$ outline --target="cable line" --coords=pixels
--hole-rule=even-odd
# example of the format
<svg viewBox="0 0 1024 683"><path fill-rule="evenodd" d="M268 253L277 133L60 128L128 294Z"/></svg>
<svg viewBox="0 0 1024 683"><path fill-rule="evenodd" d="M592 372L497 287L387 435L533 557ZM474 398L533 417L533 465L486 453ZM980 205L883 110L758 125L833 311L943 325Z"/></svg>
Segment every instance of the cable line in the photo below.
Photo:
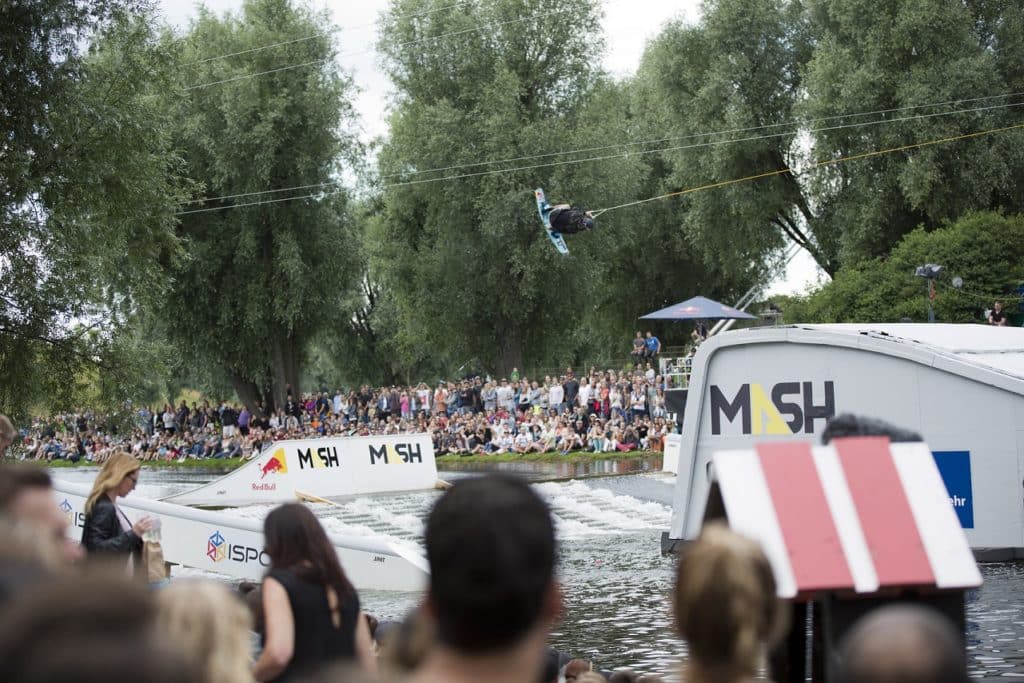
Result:
<svg viewBox="0 0 1024 683"><path fill-rule="evenodd" d="M817 162L808 166L806 170L912 149L1024 128L1024 124L1009 126L943 138ZM618 209L696 192L787 173L797 173L795 169L787 167L740 178L712 183L610 207L594 210L594 216ZM317 192L303 195L256 201L219 207L209 207L177 212L178 216L263 205L295 200L321 197L332 192ZM438 178L416 180L390 184L379 189L385 189L485 175L516 170L524 170L555 165L580 162L578 159L552 164L544 164L516 169L504 169ZM587 161L614 158L622 155L612 155L604 157L595 157Z"/></svg>
<svg viewBox="0 0 1024 683"><path fill-rule="evenodd" d="M498 169L472 174L421 180L416 182L457 179L479 175L513 172L566 164L605 160L631 154L639 156L670 151L679 151L728 144L734 144L788 136L800 131L787 131L767 135L702 142L693 144L629 152L521 167ZM455 170L492 164L548 158L555 156L580 153L674 140L725 134L733 131L722 131L610 145L501 160L477 162L419 171L394 173L381 176L383 178L414 175ZM888 123L896 123L942 116L1024 106L1024 103L1013 103L902 117L846 124L807 130L806 133L817 133L843 129L865 127ZM321 183L233 194L189 200L186 205L231 199L335 186L339 181L327 181ZM807 121L811 123L831 119L859 116L863 114L846 114ZM759 130L788 124L773 124L736 130ZM918 105L913 108L920 108L940 105ZM998 95L974 100L993 99Z"/></svg>
<svg viewBox="0 0 1024 683"><path fill-rule="evenodd" d="M897 152L967 139L1024 128L1024 123L997 128L906 145L816 162L809 165L805 171L851 161L875 157ZM796 169L789 167L729 180L716 182L668 193L653 197L604 208L593 211L594 217L610 211L664 199L727 186L788 173L798 173Z"/></svg>

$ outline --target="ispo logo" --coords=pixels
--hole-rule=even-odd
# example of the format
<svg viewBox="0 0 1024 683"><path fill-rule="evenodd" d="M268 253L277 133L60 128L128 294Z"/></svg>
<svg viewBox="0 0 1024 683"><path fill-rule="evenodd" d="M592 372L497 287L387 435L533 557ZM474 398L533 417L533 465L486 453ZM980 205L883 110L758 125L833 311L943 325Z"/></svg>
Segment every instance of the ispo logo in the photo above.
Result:
<svg viewBox="0 0 1024 683"><path fill-rule="evenodd" d="M229 543L218 529L208 538L206 555L214 562L228 561L244 564L251 562L257 562L263 567L269 566L269 560L264 551L250 546Z"/></svg>
<svg viewBox="0 0 1024 683"><path fill-rule="evenodd" d="M739 416L741 433L745 435L757 434L786 435L804 433L813 435L815 420L827 420L835 415L835 405L834 382L828 380L823 383L822 403L815 404L814 383L809 381L799 382L780 382L772 386L770 397L761 384L743 384L732 400L728 400L717 384L710 387L711 434L716 436L722 433L721 415L731 424Z"/></svg>
<svg viewBox="0 0 1024 683"><path fill-rule="evenodd" d="M209 537L207 547L207 555L213 562L219 562L225 559L227 552L227 543L225 539L218 530Z"/></svg>
<svg viewBox="0 0 1024 683"><path fill-rule="evenodd" d="M67 519L68 522L71 523L73 519L73 508L69 501L65 498L60 504L59 507Z"/></svg>

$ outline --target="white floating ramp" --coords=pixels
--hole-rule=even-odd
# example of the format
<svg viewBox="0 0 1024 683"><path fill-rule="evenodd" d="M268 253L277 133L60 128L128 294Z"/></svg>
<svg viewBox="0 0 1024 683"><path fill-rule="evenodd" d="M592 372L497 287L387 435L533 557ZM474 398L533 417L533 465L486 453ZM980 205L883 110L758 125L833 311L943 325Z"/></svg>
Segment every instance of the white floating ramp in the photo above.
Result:
<svg viewBox="0 0 1024 683"><path fill-rule="evenodd" d="M673 522L666 546L676 539L694 539L699 532L712 474L710 463L715 452L752 449L756 443L796 439L817 443L828 420L841 412L880 419L900 428L918 433L929 446L952 506L972 548L981 559L999 561L1024 557L1024 328L944 324L866 324L858 325L813 325L733 331L711 337L695 354L679 449Z"/></svg>
<svg viewBox="0 0 1024 683"><path fill-rule="evenodd" d="M132 521L148 516L161 519L161 543L165 558L170 563L231 576L239 579L260 580L267 571L269 560L265 552L261 522L154 500L132 497L119 501L118 505ZM429 574L428 562L416 549L382 538L328 534L349 579L358 590L420 591L425 588ZM68 518L70 525L69 537L80 540L84 517L84 505L91 489L89 485L57 481L54 486L57 503Z"/></svg>
<svg viewBox="0 0 1024 683"><path fill-rule="evenodd" d="M403 434L387 436L348 437L277 441L265 448L260 455L230 473L197 488L165 498L166 502L187 505L233 506L294 501L302 493L325 498L386 492L412 491L434 488L437 482L437 470L432 441L428 434Z"/></svg>

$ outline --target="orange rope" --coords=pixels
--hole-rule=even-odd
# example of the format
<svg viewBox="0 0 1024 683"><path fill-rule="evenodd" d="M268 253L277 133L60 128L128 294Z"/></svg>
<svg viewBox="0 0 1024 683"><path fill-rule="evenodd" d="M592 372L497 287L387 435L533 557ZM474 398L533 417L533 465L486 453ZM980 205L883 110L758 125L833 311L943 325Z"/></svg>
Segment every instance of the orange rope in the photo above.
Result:
<svg viewBox="0 0 1024 683"><path fill-rule="evenodd" d="M911 144L832 159L812 163L806 170L857 160L918 148L945 143L1024 128L1024 124L1009 126ZM795 169L787 167L782 169L774 170L734 179L716 182L677 191L653 197L592 211L595 218L608 211L697 192L755 180L787 173L796 173Z"/></svg>

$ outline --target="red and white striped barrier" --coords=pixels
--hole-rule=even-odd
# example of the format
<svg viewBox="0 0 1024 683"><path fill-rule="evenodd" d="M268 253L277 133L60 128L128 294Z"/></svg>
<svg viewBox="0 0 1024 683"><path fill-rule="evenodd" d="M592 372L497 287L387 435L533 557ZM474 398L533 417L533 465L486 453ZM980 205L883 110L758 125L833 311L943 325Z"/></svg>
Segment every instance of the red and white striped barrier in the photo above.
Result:
<svg viewBox="0 0 1024 683"><path fill-rule="evenodd" d="M731 529L760 541L773 567L780 598L825 591L852 591L862 594L899 586L929 586L941 589L976 587L982 583L979 571L931 452L924 443L890 443L887 437L861 437L835 440L831 446L815 447L800 441L759 444L754 450L718 452L713 457L714 475Z"/></svg>

